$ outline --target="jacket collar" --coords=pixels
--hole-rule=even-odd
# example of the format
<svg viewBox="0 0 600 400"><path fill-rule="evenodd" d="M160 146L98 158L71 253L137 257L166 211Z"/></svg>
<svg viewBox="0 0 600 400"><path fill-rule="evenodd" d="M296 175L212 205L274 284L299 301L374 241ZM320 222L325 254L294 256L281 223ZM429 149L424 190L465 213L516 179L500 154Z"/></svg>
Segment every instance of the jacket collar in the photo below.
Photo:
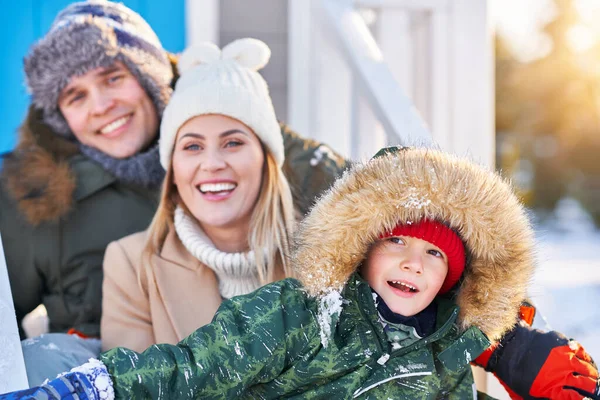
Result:
<svg viewBox="0 0 600 400"><path fill-rule="evenodd" d="M174 228L169 230L162 247L160 254L160 258L164 260L190 270L195 270L199 265L203 264L187 250L180 240Z"/></svg>

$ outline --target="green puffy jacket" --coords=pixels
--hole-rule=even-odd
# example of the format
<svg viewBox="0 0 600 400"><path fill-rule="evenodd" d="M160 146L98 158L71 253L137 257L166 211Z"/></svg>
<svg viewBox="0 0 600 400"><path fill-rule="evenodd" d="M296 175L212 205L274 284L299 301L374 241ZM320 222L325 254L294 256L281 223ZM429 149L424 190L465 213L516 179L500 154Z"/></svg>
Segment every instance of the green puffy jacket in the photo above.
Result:
<svg viewBox="0 0 600 400"><path fill-rule="evenodd" d="M114 349L100 357L111 375L117 398L144 399L192 399L196 398L215 399L259 398L338 399L358 398L369 399L473 399L474 385L469 363L490 344L479 329L472 328L460 334L455 324L459 309L448 300L439 299L436 331L430 336L402 349L392 351L378 318L370 287L356 273L350 280L342 293L345 305L339 315L333 314L334 333L330 336L326 348L322 342L318 300L308 297L297 280L289 279L268 285L251 294L234 298L221 306L212 323L199 329L177 345L155 345L140 354L124 349Z"/></svg>
<svg viewBox="0 0 600 400"><path fill-rule="evenodd" d="M92 161L80 154L76 145L63 139L40 120L40 113L31 109L20 131L19 143L14 151L5 156L0 175L0 233L2 237L15 309L19 321L41 303L45 305L49 316L51 332L65 332L72 328L90 336L99 336L102 296L102 264L106 246L111 242L147 228L158 204L158 190L148 190L121 182ZM283 169L290 182L296 206L301 213L305 213L315 199L346 167L346 161L320 143L297 135L282 124L286 159Z"/></svg>

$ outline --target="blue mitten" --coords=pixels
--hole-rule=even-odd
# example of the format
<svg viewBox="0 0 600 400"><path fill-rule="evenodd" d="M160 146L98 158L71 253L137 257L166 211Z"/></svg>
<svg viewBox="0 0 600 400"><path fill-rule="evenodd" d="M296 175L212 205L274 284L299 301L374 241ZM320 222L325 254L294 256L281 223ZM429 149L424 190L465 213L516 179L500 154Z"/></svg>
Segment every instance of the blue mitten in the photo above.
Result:
<svg viewBox="0 0 600 400"><path fill-rule="evenodd" d="M73 369L66 373L60 375L56 378L50 381L45 382L39 386L23 390L0 395L0 400L56 400L60 399L79 400L110 400L114 399L114 391L112 386L112 382L104 364L99 361L91 358L89 362Z"/></svg>

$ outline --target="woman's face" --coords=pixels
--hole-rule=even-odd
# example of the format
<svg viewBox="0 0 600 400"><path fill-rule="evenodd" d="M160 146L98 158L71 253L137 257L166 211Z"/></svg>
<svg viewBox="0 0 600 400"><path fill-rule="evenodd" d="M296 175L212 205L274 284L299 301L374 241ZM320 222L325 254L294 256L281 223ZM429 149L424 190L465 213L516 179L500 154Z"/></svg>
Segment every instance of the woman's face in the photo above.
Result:
<svg viewBox="0 0 600 400"><path fill-rule="evenodd" d="M229 117L214 114L194 117L181 126L178 132L172 158L174 181L181 199L209 236L211 230L236 229L249 229L250 219L260 191L265 157L259 140L252 130L241 122Z"/></svg>

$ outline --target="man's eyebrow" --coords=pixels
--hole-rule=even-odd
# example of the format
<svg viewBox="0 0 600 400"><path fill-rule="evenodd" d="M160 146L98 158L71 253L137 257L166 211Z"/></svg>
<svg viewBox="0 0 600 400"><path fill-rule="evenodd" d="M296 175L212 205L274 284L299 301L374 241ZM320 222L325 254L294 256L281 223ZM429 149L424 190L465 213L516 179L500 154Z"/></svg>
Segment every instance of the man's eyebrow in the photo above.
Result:
<svg viewBox="0 0 600 400"><path fill-rule="evenodd" d="M221 138L237 133L240 133L249 136L247 132L237 129L232 129L221 133L219 136ZM182 137L178 140L180 141L184 138L189 136L192 137L200 139L205 139L204 135L198 133L188 132L181 136Z"/></svg>
<svg viewBox="0 0 600 400"><path fill-rule="evenodd" d="M101 76L101 77L109 75L122 69L121 67L114 65L113 65L104 69L96 74L97 76ZM60 101L65 98L69 96L74 92L76 91L76 87L71 87L64 92L59 95L59 97L58 101Z"/></svg>

